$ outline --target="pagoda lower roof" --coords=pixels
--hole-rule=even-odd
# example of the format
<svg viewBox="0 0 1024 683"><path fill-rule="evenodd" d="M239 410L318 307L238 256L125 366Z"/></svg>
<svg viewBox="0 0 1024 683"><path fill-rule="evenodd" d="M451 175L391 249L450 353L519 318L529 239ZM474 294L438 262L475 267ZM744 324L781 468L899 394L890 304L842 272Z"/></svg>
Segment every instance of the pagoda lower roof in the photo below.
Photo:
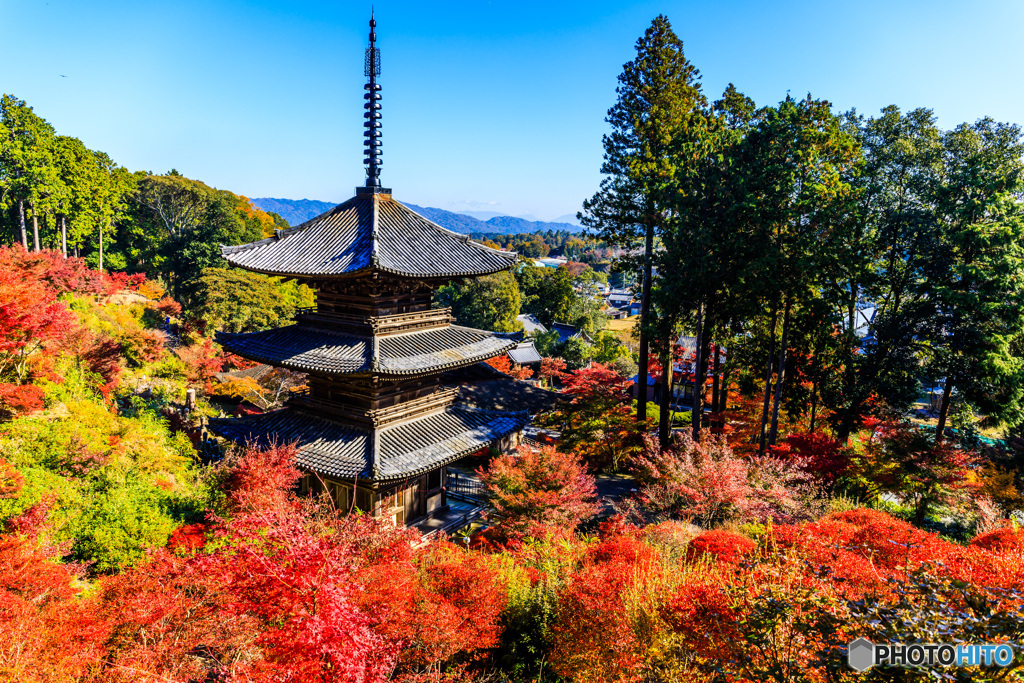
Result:
<svg viewBox="0 0 1024 683"><path fill-rule="evenodd" d="M469 240L468 236L453 232L439 226L396 201L388 193L361 194L296 227L278 231L273 237L252 243L221 247L222 255L230 264L252 271L275 275L312 278L329 278L355 275L375 271L416 278L445 278L483 275L509 269L515 263L516 253L492 249Z"/></svg>
<svg viewBox="0 0 1024 683"><path fill-rule="evenodd" d="M456 405L443 411L408 422L373 430L364 430L288 408L252 417L209 420L211 431L232 441L265 446L271 443L297 443L297 464L302 468L326 476L374 482L387 482L420 475L487 447L523 427L528 421L527 413L478 410Z"/></svg>
<svg viewBox="0 0 1024 683"><path fill-rule="evenodd" d="M471 364L499 355L514 347L516 342L503 334L450 325L420 331L377 337L338 333L299 324L260 332L235 334L221 333L215 338L226 350L248 359L303 372L343 375L367 372L396 376L430 374Z"/></svg>

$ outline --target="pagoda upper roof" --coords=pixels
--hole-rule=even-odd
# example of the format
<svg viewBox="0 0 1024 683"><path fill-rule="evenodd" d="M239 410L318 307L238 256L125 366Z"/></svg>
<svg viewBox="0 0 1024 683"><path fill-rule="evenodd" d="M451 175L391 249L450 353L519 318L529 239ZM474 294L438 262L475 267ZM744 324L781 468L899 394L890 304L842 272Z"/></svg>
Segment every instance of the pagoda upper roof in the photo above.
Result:
<svg viewBox="0 0 1024 683"><path fill-rule="evenodd" d="M529 419L525 412L503 412L474 409L456 405L443 411L411 421L373 430L361 429L289 408L246 418L210 419L210 430L232 441L264 446L272 442L287 443L296 442L298 448L297 463L300 467L327 476L382 482L398 480L428 472L488 446L525 426Z"/></svg>
<svg viewBox="0 0 1024 683"><path fill-rule="evenodd" d="M513 265L517 254L493 249L469 240L468 236L450 231L426 219L384 193L359 192L355 197L296 227L278 231L273 237L248 244L221 247L222 255L230 264L252 271L273 275L320 278L349 276L378 271L406 277L427 278L478 276L505 270Z"/></svg>
<svg viewBox="0 0 1024 683"><path fill-rule="evenodd" d="M218 333L216 339L226 350L248 359L297 371L341 375L369 372L397 376L428 374L469 365L502 354L517 344L508 335L452 325L413 332L377 337L352 335L299 325L251 333Z"/></svg>

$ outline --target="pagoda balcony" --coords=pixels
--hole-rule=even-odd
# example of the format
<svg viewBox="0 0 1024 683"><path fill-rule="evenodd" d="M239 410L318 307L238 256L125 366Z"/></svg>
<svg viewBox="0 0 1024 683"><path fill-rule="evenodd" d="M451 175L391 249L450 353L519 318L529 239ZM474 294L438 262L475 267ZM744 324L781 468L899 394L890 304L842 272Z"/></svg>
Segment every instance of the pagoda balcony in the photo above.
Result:
<svg viewBox="0 0 1024 683"><path fill-rule="evenodd" d="M295 321L306 326L332 330L360 335L383 336L450 326L453 320L450 308L441 308L382 316L364 315L327 310L323 307L304 307L296 310Z"/></svg>
<svg viewBox="0 0 1024 683"><path fill-rule="evenodd" d="M431 415L443 411L454 403L459 392L456 388L445 388L419 398L408 400L383 408L369 409L332 400L314 397L309 389L293 392L287 404L294 409L343 423L350 423L358 428L376 429L399 424Z"/></svg>

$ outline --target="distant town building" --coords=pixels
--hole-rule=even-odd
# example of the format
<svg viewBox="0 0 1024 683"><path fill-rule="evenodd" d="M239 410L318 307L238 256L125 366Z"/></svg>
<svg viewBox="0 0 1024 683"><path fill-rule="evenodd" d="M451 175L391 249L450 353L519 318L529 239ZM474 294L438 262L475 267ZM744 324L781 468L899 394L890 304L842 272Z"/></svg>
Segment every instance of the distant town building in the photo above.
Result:
<svg viewBox="0 0 1024 683"><path fill-rule="evenodd" d="M547 257L545 258L540 258L532 259L534 265L553 268L557 268L567 263L568 259L560 257Z"/></svg>
<svg viewBox="0 0 1024 683"><path fill-rule="evenodd" d="M634 299L633 294L625 290L617 290L613 289L608 295L606 300L608 305L619 309L628 308Z"/></svg>

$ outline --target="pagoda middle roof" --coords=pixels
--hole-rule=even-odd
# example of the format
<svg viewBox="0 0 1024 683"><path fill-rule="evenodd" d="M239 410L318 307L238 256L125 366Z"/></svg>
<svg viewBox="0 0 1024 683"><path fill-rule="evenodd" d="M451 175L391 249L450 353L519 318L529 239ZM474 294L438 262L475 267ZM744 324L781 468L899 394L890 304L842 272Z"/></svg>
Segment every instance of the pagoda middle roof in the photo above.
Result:
<svg viewBox="0 0 1024 683"><path fill-rule="evenodd" d="M438 278L486 275L511 268L516 258L516 253L496 250L469 240L468 236L450 231L437 225L385 194L361 194L296 227L278 231L273 237L248 244L221 247L222 255L230 264L252 271L273 275L320 278L349 276L378 271L406 277Z"/></svg>
<svg viewBox="0 0 1024 683"><path fill-rule="evenodd" d="M248 359L297 371L341 375L369 372L398 376L435 373L475 363L501 354L514 347L517 341L504 334L451 325L419 331L376 337L345 334L297 324L287 327L252 333L219 333L215 339L227 350Z"/></svg>

